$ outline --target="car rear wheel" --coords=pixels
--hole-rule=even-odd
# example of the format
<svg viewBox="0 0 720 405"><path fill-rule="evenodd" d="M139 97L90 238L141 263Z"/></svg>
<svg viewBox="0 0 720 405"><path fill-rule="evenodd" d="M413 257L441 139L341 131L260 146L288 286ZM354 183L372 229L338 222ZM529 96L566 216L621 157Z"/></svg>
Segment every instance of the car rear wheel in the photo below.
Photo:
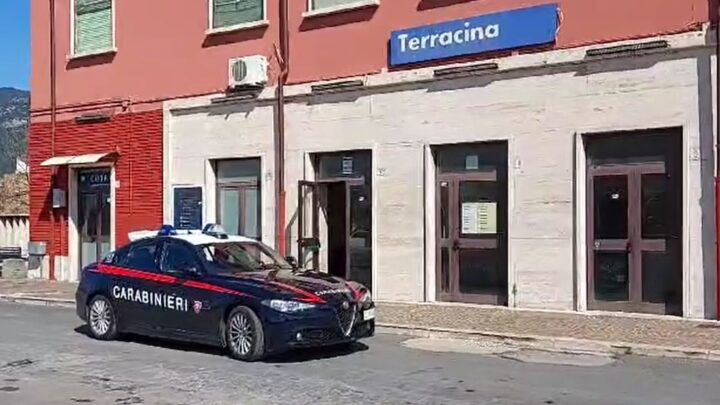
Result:
<svg viewBox="0 0 720 405"><path fill-rule="evenodd" d="M248 307L241 306L234 309L228 317L226 327L226 340L230 355L234 358L245 361L255 361L261 359L264 355L264 333L261 321L255 313Z"/></svg>
<svg viewBox="0 0 720 405"><path fill-rule="evenodd" d="M117 320L114 309L108 299L103 296L97 296L92 299L88 305L88 312L87 321L90 332L93 337L100 340L112 340L116 338L118 334L117 325Z"/></svg>

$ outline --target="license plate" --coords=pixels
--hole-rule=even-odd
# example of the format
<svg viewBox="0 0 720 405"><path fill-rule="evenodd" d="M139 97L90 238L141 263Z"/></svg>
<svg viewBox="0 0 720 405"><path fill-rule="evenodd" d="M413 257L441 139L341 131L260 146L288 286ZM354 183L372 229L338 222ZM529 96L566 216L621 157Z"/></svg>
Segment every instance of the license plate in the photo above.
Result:
<svg viewBox="0 0 720 405"><path fill-rule="evenodd" d="M372 309L366 310L364 311L363 316L363 320L367 321L375 318L375 310L373 307Z"/></svg>

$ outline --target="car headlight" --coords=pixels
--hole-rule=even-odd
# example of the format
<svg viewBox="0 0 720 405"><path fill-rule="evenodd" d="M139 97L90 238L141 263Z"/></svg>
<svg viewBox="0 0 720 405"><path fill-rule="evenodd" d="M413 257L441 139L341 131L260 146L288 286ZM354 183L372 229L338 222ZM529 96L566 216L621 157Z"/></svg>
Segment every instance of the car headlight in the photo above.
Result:
<svg viewBox="0 0 720 405"><path fill-rule="evenodd" d="M274 300L268 300L261 302L265 305L271 308L280 312L287 313L292 313L314 308L315 306L314 304L306 303L295 301L272 299Z"/></svg>

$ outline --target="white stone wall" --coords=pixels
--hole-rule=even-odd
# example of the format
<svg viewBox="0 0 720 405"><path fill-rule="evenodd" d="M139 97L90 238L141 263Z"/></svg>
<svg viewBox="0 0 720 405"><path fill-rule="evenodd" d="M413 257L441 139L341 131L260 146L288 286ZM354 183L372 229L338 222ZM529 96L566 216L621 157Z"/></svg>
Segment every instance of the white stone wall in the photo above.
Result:
<svg viewBox="0 0 720 405"><path fill-rule="evenodd" d="M332 95L296 95L308 90L299 86L287 107L286 174L288 220L291 225L290 244L295 251L296 230L297 180L313 178L308 157L311 153L363 149L373 151L374 293L379 300L418 301L434 299L434 235L425 235L435 221L434 186L424 187L435 166L426 152L430 146L453 143L507 140L509 148L509 298L512 307L570 310L585 310L584 161L581 134L622 130L683 127L685 316L698 318L714 316L715 289L713 168L714 163L710 48L695 47L676 52L588 63L551 65L562 58L585 53L579 50L513 58L507 64L519 66L528 57L536 67L479 77L402 84ZM265 154L269 173L272 144L272 108L240 106L172 113L169 129L170 184L202 182L203 161L210 158ZM272 235L272 187L269 181L264 186L264 235ZM172 104L171 108L207 103L207 98ZM411 79L414 73L377 74L376 82L401 74ZM691 34L688 41L702 41L700 34ZM537 67L542 57L550 67Z"/></svg>
<svg viewBox="0 0 720 405"><path fill-rule="evenodd" d="M262 240L270 245L274 245L274 198L273 109L271 105L254 106L245 105L239 108L224 106L186 111L166 112L165 157L165 167L164 182L165 200L164 223L172 223L173 217L172 191L173 187L194 186L203 186L203 223L216 222L215 174L211 164L211 160L238 158L261 158ZM195 104L199 100L192 100L189 104ZM202 102L210 100L203 97Z"/></svg>

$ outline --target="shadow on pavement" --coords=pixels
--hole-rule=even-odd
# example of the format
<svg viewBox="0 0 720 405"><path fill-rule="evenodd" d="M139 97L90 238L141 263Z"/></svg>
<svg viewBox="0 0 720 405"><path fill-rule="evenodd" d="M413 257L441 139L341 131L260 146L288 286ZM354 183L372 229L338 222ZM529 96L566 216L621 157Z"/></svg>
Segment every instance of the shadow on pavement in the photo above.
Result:
<svg viewBox="0 0 720 405"><path fill-rule="evenodd" d="M327 359L349 355L368 350L368 346L359 342L352 342L333 346L300 349L269 356L261 362L273 364L286 364L307 362L317 360ZM172 350L200 353L219 356L226 356L226 352L223 348L196 343L192 343L173 340L150 337L132 334L122 334L117 341L128 342ZM83 324L75 328L74 331L87 337L92 339L87 325Z"/></svg>

